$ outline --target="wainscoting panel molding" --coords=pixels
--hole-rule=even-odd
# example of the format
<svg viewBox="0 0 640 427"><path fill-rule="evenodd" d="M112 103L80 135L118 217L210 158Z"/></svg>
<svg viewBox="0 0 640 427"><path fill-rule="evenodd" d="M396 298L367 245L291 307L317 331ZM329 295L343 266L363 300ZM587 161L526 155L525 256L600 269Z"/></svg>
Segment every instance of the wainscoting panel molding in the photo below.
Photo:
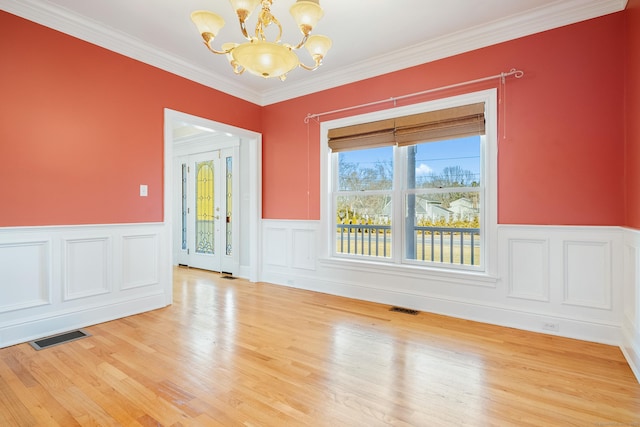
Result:
<svg viewBox="0 0 640 427"><path fill-rule="evenodd" d="M159 237L156 233L147 235L125 235L122 239L122 263L123 267L122 284L122 289L129 289L146 286L155 285L159 284L159 273L158 264L161 252L159 244Z"/></svg>
<svg viewBox="0 0 640 427"><path fill-rule="evenodd" d="M611 309L611 251L609 242L573 241L564 241L564 303L581 306L604 309Z"/></svg>
<svg viewBox="0 0 640 427"><path fill-rule="evenodd" d="M635 375L640 380L640 230L626 229L624 243L625 249L624 264L625 262L624 275L624 314L622 343L621 348Z"/></svg>
<svg viewBox="0 0 640 427"><path fill-rule="evenodd" d="M292 229L292 243L293 247L292 254L292 267L302 269L313 270L317 269L315 265L317 256L315 247L316 243L315 230L303 229Z"/></svg>
<svg viewBox="0 0 640 427"><path fill-rule="evenodd" d="M34 240L29 241L0 242L0 294L2 298L0 302L0 313L25 309L51 304L51 240Z"/></svg>
<svg viewBox="0 0 640 427"><path fill-rule="evenodd" d="M112 268L110 257L112 243L108 236L100 237L63 239L64 248L63 253L64 264L63 279L64 301L82 298L109 293L111 284L110 275Z"/></svg>
<svg viewBox="0 0 640 427"><path fill-rule="evenodd" d="M549 241L541 239L509 239L509 257L508 266L509 275L508 280L510 297L549 302Z"/></svg>
<svg viewBox="0 0 640 427"><path fill-rule="evenodd" d="M130 224L0 228L0 348L166 306L171 300L170 248L166 237L168 226L155 224Z"/></svg>
<svg viewBox="0 0 640 427"><path fill-rule="evenodd" d="M288 235L290 234L288 228L278 227L274 227L265 229L264 240L269 242L270 251L265 253L263 258L266 266L288 267L288 250L291 246L290 238Z"/></svg>

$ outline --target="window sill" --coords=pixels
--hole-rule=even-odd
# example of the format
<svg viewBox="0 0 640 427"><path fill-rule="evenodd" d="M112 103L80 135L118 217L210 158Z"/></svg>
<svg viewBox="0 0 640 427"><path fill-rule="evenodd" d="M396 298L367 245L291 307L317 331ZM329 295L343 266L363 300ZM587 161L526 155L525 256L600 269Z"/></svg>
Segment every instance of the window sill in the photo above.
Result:
<svg viewBox="0 0 640 427"><path fill-rule="evenodd" d="M394 264L364 260L335 257L322 258L318 261L321 266L329 268L336 268L362 272L393 275L395 277L401 276L410 278L423 279L429 278L430 279L457 284L495 288L499 279L496 275L491 275L485 272L479 272L464 270L458 270L420 266L409 264Z"/></svg>

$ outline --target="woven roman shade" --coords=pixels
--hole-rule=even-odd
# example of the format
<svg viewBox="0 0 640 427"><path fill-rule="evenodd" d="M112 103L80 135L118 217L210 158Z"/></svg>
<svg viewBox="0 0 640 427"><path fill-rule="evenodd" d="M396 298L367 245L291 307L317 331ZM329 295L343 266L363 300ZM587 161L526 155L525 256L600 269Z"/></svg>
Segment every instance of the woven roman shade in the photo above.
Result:
<svg viewBox="0 0 640 427"><path fill-rule="evenodd" d="M395 119L384 120L354 125L340 128L330 129L328 133L328 144L332 151L336 152L372 148L395 145L394 132Z"/></svg>
<svg viewBox="0 0 640 427"><path fill-rule="evenodd" d="M395 141L399 146L412 145L420 143L459 138L476 135L485 135L484 103L473 104L412 115L395 118Z"/></svg>
<svg viewBox="0 0 640 427"><path fill-rule="evenodd" d="M328 144L333 152L372 148L394 145L404 146L449 139L453 139L476 135L485 135L484 103L477 103L389 119L328 130Z"/></svg>

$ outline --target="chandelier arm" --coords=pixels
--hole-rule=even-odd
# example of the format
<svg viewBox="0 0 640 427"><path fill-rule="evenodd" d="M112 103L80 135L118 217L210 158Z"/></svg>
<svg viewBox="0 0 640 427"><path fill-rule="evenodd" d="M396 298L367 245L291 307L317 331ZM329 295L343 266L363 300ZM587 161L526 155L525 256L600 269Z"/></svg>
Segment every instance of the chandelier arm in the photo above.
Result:
<svg viewBox="0 0 640 427"><path fill-rule="evenodd" d="M244 73L245 69L242 65L238 64L236 61L232 61L230 64L232 67L233 71L236 75L240 75Z"/></svg>
<svg viewBox="0 0 640 427"><path fill-rule="evenodd" d="M300 67L304 69L309 71L313 71L317 69L321 66L322 62L321 58L320 60L316 61L316 62L315 66L308 66L301 62L299 64Z"/></svg>
<svg viewBox="0 0 640 427"><path fill-rule="evenodd" d="M209 52L214 53L220 55L225 55L233 50L234 49L221 50L217 50L211 47L210 43L213 41L213 39L211 39L208 44L207 42L204 42L204 44L209 50Z"/></svg>
<svg viewBox="0 0 640 427"><path fill-rule="evenodd" d="M269 25L274 24L278 27L278 35L274 41L276 43L280 43L281 41L283 29L281 24L277 18L271 13L269 5L271 4L271 1L267 2L269 3L263 2L262 9L256 24L255 33L256 38L265 41L267 40L264 31Z"/></svg>
<svg viewBox="0 0 640 427"><path fill-rule="evenodd" d="M217 54L228 54L231 50L232 49L219 51L211 47L210 43L204 42L204 44L210 52ZM214 40L212 39L211 39L210 42Z"/></svg>
<svg viewBox="0 0 640 427"><path fill-rule="evenodd" d="M248 34L247 27L246 29L246 24L244 20L239 18L239 22L241 31L245 39L249 41L251 40L251 38Z"/></svg>
<svg viewBox="0 0 640 427"><path fill-rule="evenodd" d="M282 34L283 30L281 25L277 18L275 18L272 14L272 22L277 25L278 29L278 35L275 41L275 43L279 43L281 42Z"/></svg>
<svg viewBox="0 0 640 427"><path fill-rule="evenodd" d="M305 34L303 38L299 44L298 44L294 47L292 47L292 50L297 50L301 48L307 41L309 37L309 34Z"/></svg>

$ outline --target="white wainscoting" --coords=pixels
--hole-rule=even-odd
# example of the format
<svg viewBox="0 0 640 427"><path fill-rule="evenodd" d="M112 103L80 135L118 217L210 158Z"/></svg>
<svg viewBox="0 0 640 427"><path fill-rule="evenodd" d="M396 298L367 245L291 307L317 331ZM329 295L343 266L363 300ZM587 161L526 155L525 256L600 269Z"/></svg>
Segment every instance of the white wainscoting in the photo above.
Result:
<svg viewBox="0 0 640 427"><path fill-rule="evenodd" d="M0 348L58 333L166 306L171 302L171 273L165 225L161 224L108 225L0 228Z"/></svg>
<svg viewBox="0 0 640 427"><path fill-rule="evenodd" d="M544 226L498 225L497 274L492 277L468 273L451 274L432 269L402 268L381 264L368 264L332 259L321 253L327 235L318 221L263 220L263 264L261 281L394 305L532 331L602 343L624 347L627 355L637 362L639 321L638 292L631 296L630 291L638 289L639 276L640 232L626 232L620 227ZM633 273L624 273L625 259L633 259Z"/></svg>
<svg viewBox="0 0 640 427"><path fill-rule="evenodd" d="M622 343L621 348L624 354L636 376L640 380L640 266L640 230L625 229L624 248L625 246L624 261L625 265L624 272L624 311L622 332L623 332Z"/></svg>

